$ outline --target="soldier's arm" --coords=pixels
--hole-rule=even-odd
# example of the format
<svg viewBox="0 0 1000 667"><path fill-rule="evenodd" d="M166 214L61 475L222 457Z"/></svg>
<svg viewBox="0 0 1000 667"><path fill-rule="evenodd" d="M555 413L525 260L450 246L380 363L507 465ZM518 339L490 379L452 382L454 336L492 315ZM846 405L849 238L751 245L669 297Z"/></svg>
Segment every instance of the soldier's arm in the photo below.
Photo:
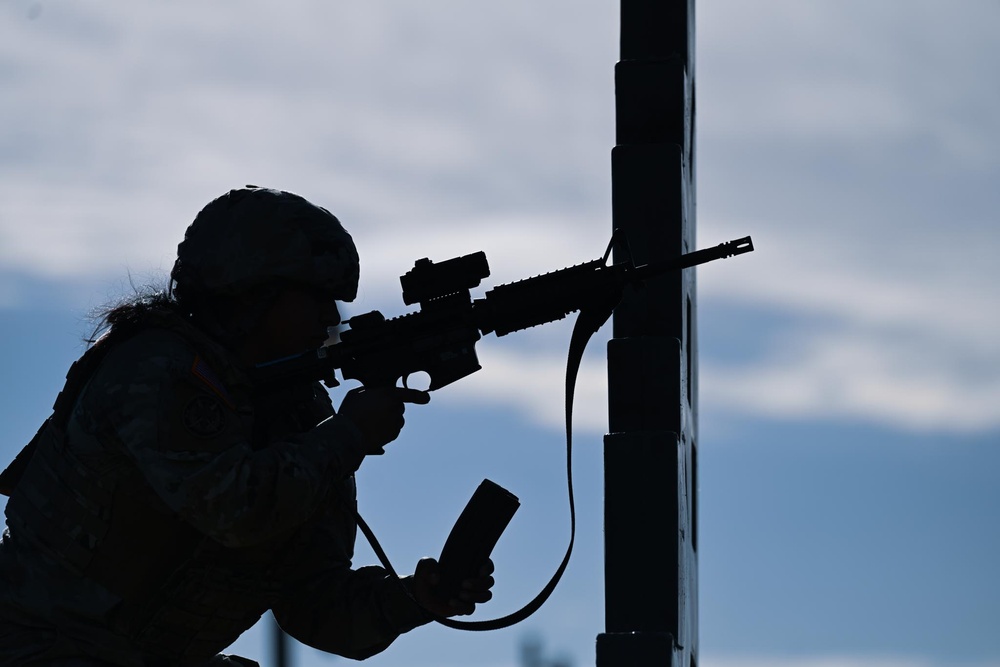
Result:
<svg viewBox="0 0 1000 667"><path fill-rule="evenodd" d="M373 566L351 570L355 534L354 517L346 503L353 503L353 493L342 495L300 533L298 546L289 557L287 566L278 568L277 574L286 593L271 610L281 627L300 642L320 650L355 659L363 659L383 651L401 634L430 621L430 617L406 594L404 587L410 586L410 577L397 581L384 568Z"/></svg>
<svg viewBox="0 0 1000 667"><path fill-rule="evenodd" d="M152 331L128 340L110 354L84 395L83 407L101 415L101 429L136 465L157 495L174 511L204 533L227 546L244 546L260 543L302 524L323 503L332 481L347 478L360 464L364 455L360 434L348 420L333 416L306 433L281 439L256 450L251 446L248 416L192 371L195 354L182 339L167 332Z"/></svg>
<svg viewBox="0 0 1000 667"><path fill-rule="evenodd" d="M317 649L358 660L372 656L384 650L400 635L414 628L429 622L430 618L405 595L398 581L394 581L381 567L370 566L353 570L331 571L313 583L312 593L295 603L276 606L273 611L281 627L298 641ZM408 578L402 584L408 585Z"/></svg>

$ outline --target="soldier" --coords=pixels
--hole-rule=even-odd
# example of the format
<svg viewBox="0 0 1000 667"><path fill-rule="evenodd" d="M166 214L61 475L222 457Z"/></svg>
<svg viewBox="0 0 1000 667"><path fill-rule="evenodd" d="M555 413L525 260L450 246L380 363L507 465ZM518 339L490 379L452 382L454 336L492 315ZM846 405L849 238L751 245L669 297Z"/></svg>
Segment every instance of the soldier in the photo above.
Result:
<svg viewBox="0 0 1000 667"><path fill-rule="evenodd" d="M217 655L270 609L284 630L308 646L359 660L384 650L399 635L440 616L467 614L491 597L490 562L478 578L467 580L460 600L441 600L434 593L437 563L423 558L412 576L396 579L379 567L351 568L356 531L354 474L366 456L379 453L403 428L404 403L427 403L427 393L402 388L352 389L336 412L323 385L306 384L262 392L250 384L245 373L251 365L319 347L340 319L335 300L351 301L356 295L359 265L353 240L332 214L292 193L248 186L213 200L197 216L180 243L169 290L132 300L104 314L102 335L72 367L51 416L0 481L8 494L7 525L0 548L0 664L39 667L176 667L254 664L246 659Z"/></svg>

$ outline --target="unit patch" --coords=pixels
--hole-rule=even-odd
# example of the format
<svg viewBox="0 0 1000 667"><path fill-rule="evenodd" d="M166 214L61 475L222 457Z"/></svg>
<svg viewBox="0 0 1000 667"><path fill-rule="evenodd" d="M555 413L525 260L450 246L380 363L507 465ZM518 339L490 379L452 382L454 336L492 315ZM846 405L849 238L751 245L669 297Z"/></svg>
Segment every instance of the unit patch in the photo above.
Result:
<svg viewBox="0 0 1000 667"><path fill-rule="evenodd" d="M222 432L225 426L225 418L221 402L213 396L200 395L194 397L188 402L183 411L182 421L185 428L197 437L213 437Z"/></svg>
<svg viewBox="0 0 1000 667"><path fill-rule="evenodd" d="M199 379L221 398L223 399L228 406L233 407L234 403L232 398L221 381L209 365L198 355L196 355L191 369L192 374Z"/></svg>

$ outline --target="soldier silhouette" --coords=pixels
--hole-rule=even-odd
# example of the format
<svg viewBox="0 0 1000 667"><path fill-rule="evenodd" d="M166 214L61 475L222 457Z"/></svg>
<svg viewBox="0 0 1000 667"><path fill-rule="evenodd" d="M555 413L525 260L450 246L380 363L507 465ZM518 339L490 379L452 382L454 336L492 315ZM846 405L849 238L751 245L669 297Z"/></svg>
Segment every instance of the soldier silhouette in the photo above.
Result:
<svg viewBox="0 0 1000 667"><path fill-rule="evenodd" d="M353 567L356 495L353 472L401 433L405 403L427 404L428 393L405 388L356 389L347 393L336 411L324 386L307 382L262 392L249 382L246 371L255 364L319 347L341 319L335 302L354 300L360 265L353 240L333 214L292 193L251 186L231 191L209 203L186 230L167 290L139 295L103 313L95 341L70 370L51 417L0 479L0 490L8 494L7 527L0 545L0 664L39 667L208 667L256 664L247 659L218 654L270 609L285 632L309 646L359 660L386 649L399 635L441 616L465 615L491 597L492 563L465 583L458 598L443 600L433 590L439 579L437 562L422 558L411 577L395 578L380 566Z"/></svg>

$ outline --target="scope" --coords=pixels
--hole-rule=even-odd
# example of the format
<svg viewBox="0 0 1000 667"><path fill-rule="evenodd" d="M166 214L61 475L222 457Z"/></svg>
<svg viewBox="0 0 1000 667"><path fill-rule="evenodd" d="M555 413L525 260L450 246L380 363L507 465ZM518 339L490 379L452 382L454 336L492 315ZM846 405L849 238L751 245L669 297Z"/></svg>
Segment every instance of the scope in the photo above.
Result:
<svg viewBox="0 0 1000 667"><path fill-rule="evenodd" d="M403 302L407 305L421 303L479 286L482 279L489 276L490 272L485 252L481 251L436 263L425 257L416 261L413 268L400 278Z"/></svg>

